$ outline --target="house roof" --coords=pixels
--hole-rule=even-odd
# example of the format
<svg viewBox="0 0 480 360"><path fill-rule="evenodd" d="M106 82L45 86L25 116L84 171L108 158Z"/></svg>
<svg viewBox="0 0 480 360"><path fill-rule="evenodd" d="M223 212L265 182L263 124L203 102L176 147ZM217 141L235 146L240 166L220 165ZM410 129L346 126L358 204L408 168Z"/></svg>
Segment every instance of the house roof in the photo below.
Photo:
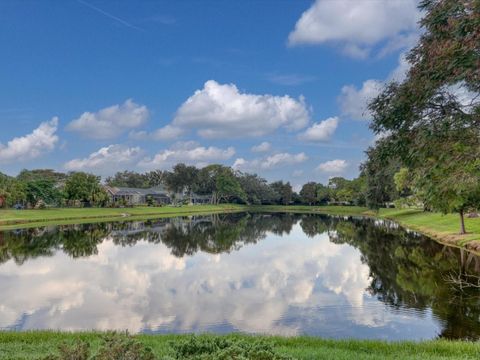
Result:
<svg viewBox="0 0 480 360"><path fill-rule="evenodd" d="M122 187L112 187L106 186L105 189L113 195L121 196L128 195L138 195L142 196L153 195L168 195L168 193L165 189L165 188L161 186L149 188L147 189L136 188Z"/></svg>

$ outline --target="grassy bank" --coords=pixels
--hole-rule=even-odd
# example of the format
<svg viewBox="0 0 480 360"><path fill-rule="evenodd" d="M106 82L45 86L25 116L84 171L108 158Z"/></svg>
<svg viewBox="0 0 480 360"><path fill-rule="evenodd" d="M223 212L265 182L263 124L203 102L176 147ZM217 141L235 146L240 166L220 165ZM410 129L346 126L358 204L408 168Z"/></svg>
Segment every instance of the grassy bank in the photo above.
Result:
<svg viewBox="0 0 480 360"><path fill-rule="evenodd" d="M358 340L329 340L307 337L282 338L278 337L253 337L245 335L227 335L227 339L251 342L260 339L271 345L276 353L289 356L295 359L418 359L426 360L431 359L478 359L480 355L480 343L443 341L409 342L390 342ZM78 338L90 343L93 354L102 342L102 335L98 333L61 333L40 331L23 333L9 332L0 332L0 359L40 359L57 351L58 346L64 342L72 343ZM151 348L158 359L172 354L171 342L185 341L190 335L139 335L134 337L145 345ZM212 338L212 335L202 335L201 338Z"/></svg>
<svg viewBox="0 0 480 360"><path fill-rule="evenodd" d="M39 210L0 210L0 230L13 229L38 226L125 220L138 220L154 218L245 211L312 213L319 213L344 216L354 215L384 218L393 220L406 227L425 234L440 242L456 246L464 247L480 253L480 218L465 218L467 235L459 235L459 220L458 215L454 214L445 215L437 213L429 213L413 209L382 209L377 213L363 207L343 206L247 206L227 204L217 205L186 206L178 207L167 206L163 207L141 207L116 209L106 208L86 208L74 209L70 208Z"/></svg>
<svg viewBox="0 0 480 360"><path fill-rule="evenodd" d="M322 213L334 215L357 216L366 216L392 220L407 228L420 232L442 243L455 246L462 247L475 252L480 252L480 218L465 218L465 223L468 234L462 235L459 234L460 225L458 214L446 214L426 212L419 209L382 209L378 212L372 211L364 207L346 206L263 206L252 208L258 211L283 212L310 213Z"/></svg>

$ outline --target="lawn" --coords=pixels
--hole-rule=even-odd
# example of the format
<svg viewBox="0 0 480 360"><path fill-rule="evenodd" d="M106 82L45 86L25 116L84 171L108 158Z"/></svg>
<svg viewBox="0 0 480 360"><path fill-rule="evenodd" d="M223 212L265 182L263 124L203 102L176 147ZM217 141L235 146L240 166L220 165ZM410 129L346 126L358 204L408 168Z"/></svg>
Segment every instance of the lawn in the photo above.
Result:
<svg viewBox="0 0 480 360"><path fill-rule="evenodd" d="M460 224L458 214L449 214L445 215L440 213L425 212L419 209L381 209L377 212L368 209L364 207L348 206L257 206L250 208L258 211L281 212L312 213L322 213L343 216L364 216L388 219L392 220L407 228L423 233L440 242L451 245L463 247L476 252L480 252L480 218L465 218L465 222L467 234L463 235L459 235Z"/></svg>
<svg viewBox="0 0 480 360"><path fill-rule="evenodd" d="M143 207L121 208L58 208L38 210L0 210L0 230L42 226L46 225L80 223L117 220L124 220L143 219L165 217L184 216L198 214L219 213L243 210L243 207L238 205L223 204L218 205L181 206L181 207L168 206L162 207Z"/></svg>
<svg viewBox="0 0 480 360"><path fill-rule="evenodd" d="M278 354L287 355L295 359L414 359L424 360L435 359L478 359L480 355L480 343L464 342L457 342L441 340L420 342L389 342L366 340L331 340L309 337L295 337L287 338L277 337L251 336L235 334L226 336L230 339L251 342L261 339L270 344ZM66 342L72 343L77 339L81 339L91 344L92 353L96 351L102 342L102 333L64 333L41 331L37 332L0 332L0 359L39 359L55 352L59 344ZM171 343L185 340L191 335L139 335L134 338L152 349L158 360L171 354ZM201 335L200 338L211 338L215 335Z"/></svg>

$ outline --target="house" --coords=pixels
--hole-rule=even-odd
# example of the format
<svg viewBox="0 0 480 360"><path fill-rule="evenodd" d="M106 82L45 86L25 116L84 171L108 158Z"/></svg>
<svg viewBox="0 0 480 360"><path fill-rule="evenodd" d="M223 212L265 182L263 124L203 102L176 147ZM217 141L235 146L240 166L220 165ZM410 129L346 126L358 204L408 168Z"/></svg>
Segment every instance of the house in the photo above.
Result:
<svg viewBox="0 0 480 360"><path fill-rule="evenodd" d="M116 203L121 203L127 205L137 205L151 203L151 204L160 205L170 204L173 201L169 193L164 187L160 186L147 189L136 188L120 187L115 187L105 186L105 189L110 198L111 202Z"/></svg>
<svg viewBox="0 0 480 360"><path fill-rule="evenodd" d="M159 186L147 189L123 187L114 187L106 186L104 187L112 203L118 203L126 205L139 205L143 204L164 205L175 203L188 203L193 205L208 204L212 202L212 195L199 195L194 193L190 194L177 194L167 191L163 186Z"/></svg>
<svg viewBox="0 0 480 360"><path fill-rule="evenodd" d="M211 204L212 202L212 195L200 195L193 193L190 198L191 205L192 204Z"/></svg>

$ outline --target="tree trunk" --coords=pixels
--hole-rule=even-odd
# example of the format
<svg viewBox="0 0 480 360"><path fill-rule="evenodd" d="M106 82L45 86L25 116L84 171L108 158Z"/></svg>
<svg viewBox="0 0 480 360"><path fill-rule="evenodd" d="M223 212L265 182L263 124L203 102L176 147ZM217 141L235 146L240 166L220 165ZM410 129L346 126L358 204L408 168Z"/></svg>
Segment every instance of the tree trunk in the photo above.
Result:
<svg viewBox="0 0 480 360"><path fill-rule="evenodd" d="M464 212L462 208L459 213L460 217L460 234L464 234L466 233L465 228L464 216Z"/></svg>

